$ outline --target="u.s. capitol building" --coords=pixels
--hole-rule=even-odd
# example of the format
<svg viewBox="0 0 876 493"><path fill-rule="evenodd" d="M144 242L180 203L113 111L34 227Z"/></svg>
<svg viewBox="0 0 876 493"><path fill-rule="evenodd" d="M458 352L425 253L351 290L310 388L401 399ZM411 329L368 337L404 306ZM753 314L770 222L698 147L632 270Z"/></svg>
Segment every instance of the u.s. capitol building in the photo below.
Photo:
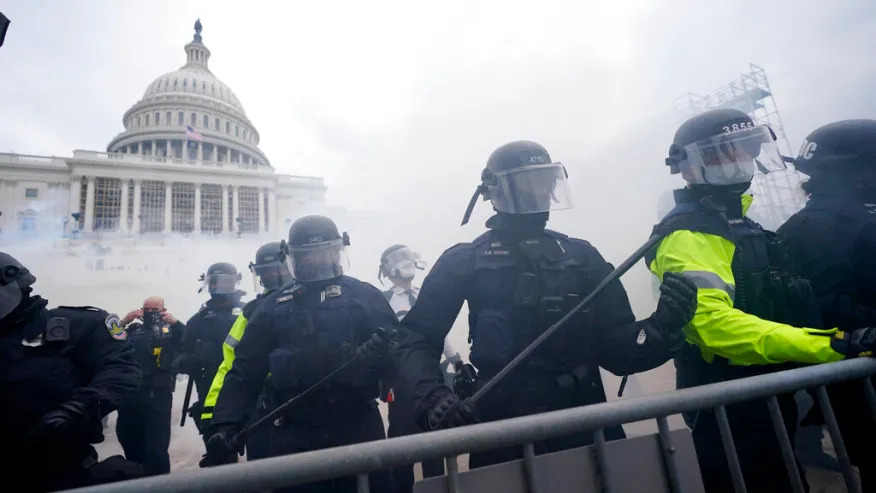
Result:
<svg viewBox="0 0 876 493"><path fill-rule="evenodd" d="M105 151L74 150L72 157L51 157L0 153L0 231L4 236L53 235L60 237L76 231L81 236L99 234L103 236L141 234L238 234L267 233L281 237L291 221L306 210L323 209L326 188L323 178L277 174L259 147L259 134L235 94L208 69L211 52L202 42L200 22L196 22L194 39L185 45L186 63L180 69L160 76L149 84L142 98L123 114L124 131L112 138Z"/></svg>

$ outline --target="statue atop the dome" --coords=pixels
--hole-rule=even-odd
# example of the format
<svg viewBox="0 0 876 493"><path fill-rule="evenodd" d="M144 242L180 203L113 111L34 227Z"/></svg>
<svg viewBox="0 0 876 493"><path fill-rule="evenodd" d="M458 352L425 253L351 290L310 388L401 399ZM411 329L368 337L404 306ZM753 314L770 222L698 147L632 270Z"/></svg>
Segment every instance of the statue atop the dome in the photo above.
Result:
<svg viewBox="0 0 876 493"><path fill-rule="evenodd" d="M194 41L200 43L202 40L201 34L200 34L202 30L202 25L199 18L195 21L194 27L195 33L194 37Z"/></svg>

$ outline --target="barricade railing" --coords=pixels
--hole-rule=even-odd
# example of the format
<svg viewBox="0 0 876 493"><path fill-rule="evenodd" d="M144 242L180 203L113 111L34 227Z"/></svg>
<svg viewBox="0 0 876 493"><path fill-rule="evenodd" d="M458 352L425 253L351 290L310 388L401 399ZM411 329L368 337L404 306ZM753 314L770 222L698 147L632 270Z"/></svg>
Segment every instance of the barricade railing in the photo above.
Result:
<svg viewBox="0 0 876 493"><path fill-rule="evenodd" d="M445 458L447 467L447 492L458 492L459 476L457 457L463 454L516 445L522 446L524 466L530 472L535 458L533 442L589 431L593 432L598 468L605 473L604 453L605 441L603 430L609 426L651 419L656 419L669 491L680 493L677 466L666 416L702 409L714 410L736 492L746 491L725 408L729 404L756 399L766 399L792 487L797 492L804 492L803 485L777 399L777 395L802 389L814 389L839 461L848 492L860 491L824 385L858 378L865 393L867 406L876 421L876 393L869 377L876 374L876 360L867 357L827 364L817 365L652 395L433 432L223 466L188 472L182 472L74 490L98 493L129 493L143 491L181 492L211 492L260 491L340 477L358 476L358 491L369 493L367 473L437 458ZM603 480L602 491L612 492L612 485ZM528 481L534 481L534 475L527 473ZM537 485L530 485L530 491L538 491Z"/></svg>

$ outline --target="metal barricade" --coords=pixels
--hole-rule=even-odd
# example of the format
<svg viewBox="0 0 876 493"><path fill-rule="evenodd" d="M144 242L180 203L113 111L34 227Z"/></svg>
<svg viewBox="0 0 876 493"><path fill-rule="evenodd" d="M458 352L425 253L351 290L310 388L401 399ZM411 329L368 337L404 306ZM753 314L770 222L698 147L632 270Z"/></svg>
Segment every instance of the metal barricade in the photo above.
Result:
<svg viewBox="0 0 876 493"><path fill-rule="evenodd" d="M446 459L447 470L442 491L453 493L462 491L460 477L478 470L460 474L456 458L462 454L518 445L523 448L521 481L526 481L523 490L532 492L561 491L543 487L535 463L537 457L531 444L542 440L588 431L594 433L594 451L601 480L600 491L614 493L611 470L619 465L609 463L608 448L617 442L606 443L602 431L609 426L651 419L656 419L666 483L655 490L677 493L686 492L681 480L687 472L679 467L673 440L681 430L670 431L665 417L683 412L705 409L714 409L735 489L739 493L747 491L742 475L725 409L729 404L756 399L766 399L789 477L795 491L803 492L802 481L775 396L801 389L814 389L841 466L847 489L852 492L860 491L824 386L844 380L860 379L866 398L860 405L867 405L876 420L876 395L869 377L876 374L876 360L867 357L834 363L811 366L637 398L575 408L452 429L223 466L191 472L183 472L75 490L99 493L127 493L143 491L181 492L211 492L260 491L340 477L357 476L358 492L369 492L367 473L441 457Z"/></svg>

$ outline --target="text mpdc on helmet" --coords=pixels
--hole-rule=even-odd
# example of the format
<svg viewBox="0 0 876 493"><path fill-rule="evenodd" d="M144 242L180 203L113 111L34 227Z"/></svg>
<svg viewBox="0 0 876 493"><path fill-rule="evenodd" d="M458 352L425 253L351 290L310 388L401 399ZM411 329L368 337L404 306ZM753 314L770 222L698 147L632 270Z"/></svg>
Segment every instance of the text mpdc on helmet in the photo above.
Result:
<svg viewBox="0 0 876 493"><path fill-rule="evenodd" d="M749 183L757 171L764 173L785 169L785 163L776 145L776 135L768 126L755 124L747 114L739 110L726 108L708 111L688 119L677 130L665 161L672 174L680 173L687 182L694 185L712 185L719 186Z"/></svg>
<svg viewBox="0 0 876 493"><path fill-rule="evenodd" d="M866 119L858 119L834 122L820 127L810 133L803 142L795 162L797 169L813 178L836 174L849 174L860 175L868 169L876 168L876 120Z"/></svg>
<svg viewBox="0 0 876 493"><path fill-rule="evenodd" d="M382 278L385 277L391 278L396 276L405 279L412 279L415 275L415 269L424 270L427 263L422 260L418 252L402 244L397 244L389 247L383 252L381 256L378 274L378 279L382 284Z"/></svg>
<svg viewBox="0 0 876 493"><path fill-rule="evenodd" d="M293 278L300 282L311 282L325 280L340 276L344 273L344 268L349 266L346 254L346 246L350 246L350 239L346 232L341 234L332 220L326 216L313 215L300 218L293 222L290 228L287 242L281 242L288 266Z"/></svg>
<svg viewBox="0 0 876 493"><path fill-rule="evenodd" d="M568 176L566 169L560 162L553 162L544 147L532 141L516 141L501 146L491 154L481 175L481 181L470 201L461 224L466 225L479 195L485 200L490 200L495 211L513 214L531 214L572 208L573 206L567 180Z"/></svg>
<svg viewBox="0 0 876 493"><path fill-rule="evenodd" d="M263 290L272 290L277 289L291 281L291 275L285 261L285 254L282 247L283 242L270 242L263 245L256 251L255 262L251 262L248 267L252 274L255 292L257 293Z"/></svg>
<svg viewBox="0 0 876 493"><path fill-rule="evenodd" d="M201 275L199 279L202 283L199 293L206 289L211 295L216 294L232 294L238 291L239 283L243 277L232 264L224 262L213 263L208 269L206 273Z"/></svg>

